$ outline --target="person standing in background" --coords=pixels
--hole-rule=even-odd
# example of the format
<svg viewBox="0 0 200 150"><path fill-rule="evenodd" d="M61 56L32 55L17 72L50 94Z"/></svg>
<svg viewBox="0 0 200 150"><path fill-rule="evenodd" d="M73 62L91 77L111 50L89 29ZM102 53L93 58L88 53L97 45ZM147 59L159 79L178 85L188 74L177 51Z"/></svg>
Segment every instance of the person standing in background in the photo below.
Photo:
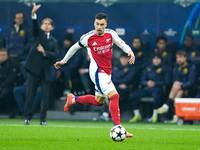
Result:
<svg viewBox="0 0 200 150"><path fill-rule="evenodd" d="M40 5L35 5L34 3L32 11L32 15L33 31L34 41L27 59L25 63L25 68L28 73L28 78L25 109L24 111L25 115L25 120L24 125L29 125L30 121L32 117L32 108L33 102L39 85L40 83L41 89L41 100L40 125L47 125L46 120L46 114L48 107L49 95L50 91L50 81L52 80L51 71L51 67L54 62L57 58L59 53L58 48L57 40L53 37L50 34L54 27L54 23L53 23L52 19L48 18L43 19L41 26L41 30L38 25L36 11L42 6Z"/></svg>

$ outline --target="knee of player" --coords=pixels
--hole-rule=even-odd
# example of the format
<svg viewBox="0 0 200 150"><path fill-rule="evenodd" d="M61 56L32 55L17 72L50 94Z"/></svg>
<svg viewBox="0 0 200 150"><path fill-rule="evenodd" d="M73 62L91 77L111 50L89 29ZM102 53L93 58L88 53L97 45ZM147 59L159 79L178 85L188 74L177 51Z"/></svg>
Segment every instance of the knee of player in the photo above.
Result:
<svg viewBox="0 0 200 150"><path fill-rule="evenodd" d="M97 97L95 98L98 103L103 105L106 99L106 97L95 96Z"/></svg>

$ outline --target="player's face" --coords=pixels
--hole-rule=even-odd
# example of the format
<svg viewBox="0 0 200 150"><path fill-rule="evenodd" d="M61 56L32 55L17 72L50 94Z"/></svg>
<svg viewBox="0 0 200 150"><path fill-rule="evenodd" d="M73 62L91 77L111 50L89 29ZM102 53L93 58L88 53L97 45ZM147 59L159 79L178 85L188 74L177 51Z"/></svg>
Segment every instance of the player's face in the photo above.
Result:
<svg viewBox="0 0 200 150"><path fill-rule="evenodd" d="M53 30L53 26L51 24L50 20L46 19L45 19L42 24L41 27L42 30L46 32L49 32Z"/></svg>
<svg viewBox="0 0 200 150"><path fill-rule="evenodd" d="M0 51L0 63L1 63L7 60L8 59L8 55L7 52L4 51Z"/></svg>
<svg viewBox="0 0 200 150"><path fill-rule="evenodd" d="M186 61L187 59L188 58L181 55L176 55L176 61L178 65L183 65Z"/></svg>
<svg viewBox="0 0 200 150"><path fill-rule="evenodd" d="M102 20L96 19L95 18L94 27L95 25L95 30L96 34L100 36L104 34L104 31L107 26L107 23L105 19L100 19Z"/></svg>
<svg viewBox="0 0 200 150"><path fill-rule="evenodd" d="M165 40L159 40L157 44L158 49L160 50L164 50L166 48L166 44Z"/></svg>
<svg viewBox="0 0 200 150"><path fill-rule="evenodd" d="M18 26L19 25L23 24L24 20L24 17L22 13L17 13L15 16L15 22Z"/></svg>
<svg viewBox="0 0 200 150"><path fill-rule="evenodd" d="M141 47L141 43L140 39L133 39L132 46L133 44L133 47L137 49Z"/></svg>
<svg viewBox="0 0 200 150"><path fill-rule="evenodd" d="M161 63L162 60L158 57L154 57L153 59L153 63L156 67L157 66Z"/></svg>

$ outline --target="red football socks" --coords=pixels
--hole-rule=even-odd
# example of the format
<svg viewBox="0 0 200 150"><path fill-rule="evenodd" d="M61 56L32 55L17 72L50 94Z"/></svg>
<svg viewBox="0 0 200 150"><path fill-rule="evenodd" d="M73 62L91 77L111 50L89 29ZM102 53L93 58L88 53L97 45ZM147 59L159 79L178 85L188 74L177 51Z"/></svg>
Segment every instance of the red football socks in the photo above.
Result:
<svg viewBox="0 0 200 150"><path fill-rule="evenodd" d="M103 104L104 103L100 103L95 100L95 96L91 95L87 95L83 96L76 96L75 98L75 102L78 103L92 105L98 106L102 106Z"/></svg>
<svg viewBox="0 0 200 150"><path fill-rule="evenodd" d="M119 94L116 94L110 97L110 103L109 107L112 119L114 123L114 125L120 125L121 124L120 121L120 117L119 102Z"/></svg>

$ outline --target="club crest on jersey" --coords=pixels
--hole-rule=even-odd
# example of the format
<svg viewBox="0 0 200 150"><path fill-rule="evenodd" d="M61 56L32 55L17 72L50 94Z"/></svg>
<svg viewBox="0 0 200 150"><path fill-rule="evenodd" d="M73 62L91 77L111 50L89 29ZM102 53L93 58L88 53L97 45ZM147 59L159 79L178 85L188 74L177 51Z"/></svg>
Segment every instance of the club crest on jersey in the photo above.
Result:
<svg viewBox="0 0 200 150"><path fill-rule="evenodd" d="M110 38L105 40L107 41L105 42L108 42L112 39Z"/></svg>
<svg viewBox="0 0 200 150"><path fill-rule="evenodd" d="M92 45L93 46L98 45L95 41Z"/></svg>

